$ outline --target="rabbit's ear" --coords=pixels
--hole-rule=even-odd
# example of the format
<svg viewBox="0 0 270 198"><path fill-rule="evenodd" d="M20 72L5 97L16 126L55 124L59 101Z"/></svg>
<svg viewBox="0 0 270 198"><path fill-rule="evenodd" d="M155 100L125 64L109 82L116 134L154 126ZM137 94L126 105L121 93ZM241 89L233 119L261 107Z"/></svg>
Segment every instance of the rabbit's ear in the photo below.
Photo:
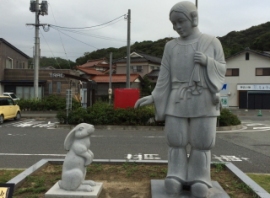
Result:
<svg viewBox="0 0 270 198"><path fill-rule="evenodd" d="M64 146L65 150L69 151L73 142L75 138L75 134L79 127L80 129L80 127L78 124L75 128L70 131L66 137L64 142Z"/></svg>

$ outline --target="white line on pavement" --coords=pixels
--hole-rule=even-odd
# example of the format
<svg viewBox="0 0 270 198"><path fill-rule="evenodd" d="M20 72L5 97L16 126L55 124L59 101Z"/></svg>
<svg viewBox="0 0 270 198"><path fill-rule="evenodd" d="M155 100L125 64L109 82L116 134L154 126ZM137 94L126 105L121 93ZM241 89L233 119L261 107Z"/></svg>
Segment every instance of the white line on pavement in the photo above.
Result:
<svg viewBox="0 0 270 198"><path fill-rule="evenodd" d="M251 124L246 124L246 126L255 126L262 125L264 124L258 123L253 123Z"/></svg>
<svg viewBox="0 0 270 198"><path fill-rule="evenodd" d="M34 121L34 119L30 119L30 120L19 121L8 124L4 124L4 126L12 126L23 123L27 122Z"/></svg>
<svg viewBox="0 0 270 198"><path fill-rule="evenodd" d="M64 154L28 154L14 153L0 153L0 156L67 156Z"/></svg>

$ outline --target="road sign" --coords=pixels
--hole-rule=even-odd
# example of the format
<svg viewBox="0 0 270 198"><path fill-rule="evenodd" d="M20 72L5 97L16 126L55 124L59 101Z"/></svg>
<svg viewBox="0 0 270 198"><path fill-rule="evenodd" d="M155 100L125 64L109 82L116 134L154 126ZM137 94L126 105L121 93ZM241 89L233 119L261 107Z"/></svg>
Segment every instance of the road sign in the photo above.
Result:
<svg viewBox="0 0 270 198"><path fill-rule="evenodd" d="M222 107L228 107L228 97L226 96L221 96L221 100L220 98L221 102Z"/></svg>

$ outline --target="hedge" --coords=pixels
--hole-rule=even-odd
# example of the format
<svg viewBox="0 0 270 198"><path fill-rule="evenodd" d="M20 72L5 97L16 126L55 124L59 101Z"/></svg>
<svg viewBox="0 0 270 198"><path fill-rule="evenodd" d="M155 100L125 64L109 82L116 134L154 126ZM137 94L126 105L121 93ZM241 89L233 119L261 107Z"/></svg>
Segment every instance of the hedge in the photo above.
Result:
<svg viewBox="0 0 270 198"><path fill-rule="evenodd" d="M56 111L64 109L66 109L66 98L62 96L56 95L51 95L40 99L22 99L17 101L17 104L20 106L21 110L28 111L42 111L51 110ZM77 108L81 106L79 102L74 99L73 101L72 99L72 104L73 108Z"/></svg>
<svg viewBox="0 0 270 198"><path fill-rule="evenodd" d="M114 107L104 102L97 102L91 107L85 109L81 107L73 110L70 112L68 118L65 111L60 111L56 114L58 119L61 123L78 124L82 122L89 123L95 125L164 125L164 122L155 122L153 118L155 117L155 111L153 106L147 106L141 107L137 109L131 108L126 109L118 108L114 109ZM221 114L217 119L219 126L224 126L237 125L241 124L241 123L237 116L232 113L227 109L222 109Z"/></svg>

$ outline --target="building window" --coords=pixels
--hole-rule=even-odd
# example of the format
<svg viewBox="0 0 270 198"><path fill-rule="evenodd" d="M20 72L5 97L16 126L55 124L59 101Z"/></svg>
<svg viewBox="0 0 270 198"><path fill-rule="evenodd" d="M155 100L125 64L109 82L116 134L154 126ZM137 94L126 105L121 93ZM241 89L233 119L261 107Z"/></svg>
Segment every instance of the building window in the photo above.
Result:
<svg viewBox="0 0 270 198"><path fill-rule="evenodd" d="M256 68L256 76L270 76L270 68Z"/></svg>
<svg viewBox="0 0 270 198"><path fill-rule="evenodd" d="M12 59L8 57L6 60L6 68L8 69L12 69L13 67L13 59Z"/></svg>
<svg viewBox="0 0 270 198"><path fill-rule="evenodd" d="M249 54L248 51L245 55L245 60L249 60Z"/></svg>
<svg viewBox="0 0 270 198"><path fill-rule="evenodd" d="M34 91L34 87L24 86L17 86L16 89L16 96L20 98L27 99L34 99L35 97ZM42 98L43 88L44 87L38 87L38 98Z"/></svg>
<svg viewBox="0 0 270 198"><path fill-rule="evenodd" d="M227 69L226 72L226 76L239 76L239 69Z"/></svg>
<svg viewBox="0 0 270 198"><path fill-rule="evenodd" d="M57 94L60 94L61 92L61 82L57 82Z"/></svg>
<svg viewBox="0 0 270 198"><path fill-rule="evenodd" d="M143 71L143 67L141 66L131 66L131 68L132 68L134 73L141 72Z"/></svg>
<svg viewBox="0 0 270 198"><path fill-rule="evenodd" d="M51 80L48 84L48 90L49 94L52 94L52 84Z"/></svg>

